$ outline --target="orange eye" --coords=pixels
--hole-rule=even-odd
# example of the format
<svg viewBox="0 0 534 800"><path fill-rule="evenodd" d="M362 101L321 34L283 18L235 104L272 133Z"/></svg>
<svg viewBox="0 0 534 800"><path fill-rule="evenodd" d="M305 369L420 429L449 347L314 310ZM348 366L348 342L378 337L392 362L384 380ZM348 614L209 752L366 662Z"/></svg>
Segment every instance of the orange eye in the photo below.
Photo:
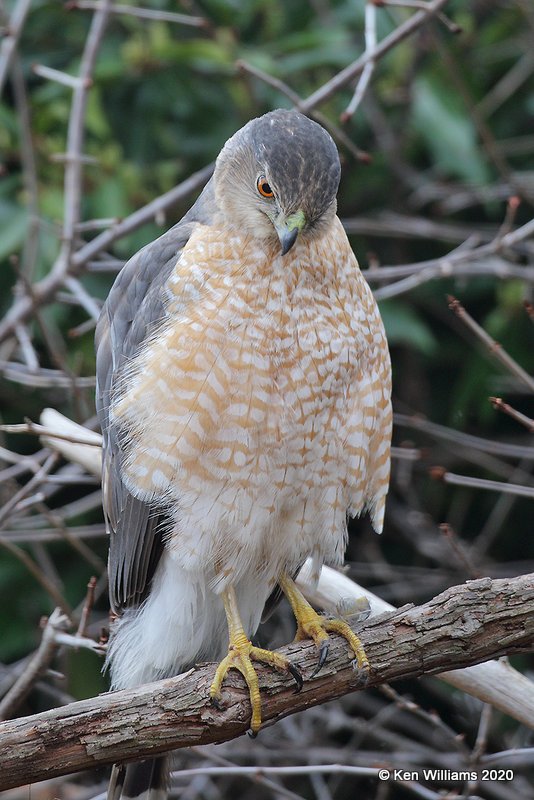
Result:
<svg viewBox="0 0 534 800"><path fill-rule="evenodd" d="M258 191L263 197L268 198L274 198L274 193L270 185L266 180L265 176L260 176L257 181L257 187Z"/></svg>

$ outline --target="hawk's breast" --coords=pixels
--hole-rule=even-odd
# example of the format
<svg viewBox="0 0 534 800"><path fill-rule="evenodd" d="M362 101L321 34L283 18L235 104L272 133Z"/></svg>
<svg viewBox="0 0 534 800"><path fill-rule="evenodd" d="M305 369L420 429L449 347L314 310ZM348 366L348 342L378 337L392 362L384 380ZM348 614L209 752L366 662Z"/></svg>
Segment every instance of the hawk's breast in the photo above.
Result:
<svg viewBox="0 0 534 800"><path fill-rule="evenodd" d="M241 527L250 523L254 509L263 509L264 518L289 514L297 506L303 528L314 523L343 535L346 510L360 511L368 495L370 441L389 409L389 363L382 325L372 296L361 274L338 220L330 236L307 244L299 242L285 258L262 250L237 234L199 225L181 256L168 285L167 317L134 360L111 409L114 420L119 424L127 457L124 467L126 485L137 497L163 506L179 505L182 513L193 505L228 519L238 516ZM386 484L390 449L383 447L379 459Z"/></svg>

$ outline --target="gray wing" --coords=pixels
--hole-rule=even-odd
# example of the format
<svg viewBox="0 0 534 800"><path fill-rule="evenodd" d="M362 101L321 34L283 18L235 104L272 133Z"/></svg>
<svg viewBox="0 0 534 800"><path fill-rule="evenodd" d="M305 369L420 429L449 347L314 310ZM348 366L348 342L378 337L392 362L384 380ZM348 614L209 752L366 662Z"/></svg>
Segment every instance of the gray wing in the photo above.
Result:
<svg viewBox="0 0 534 800"><path fill-rule="evenodd" d="M134 356L153 328L165 315L165 284L197 222L209 223L215 212L211 180L193 207L183 219L166 233L140 251L129 260L116 278L100 316L96 330L96 406L103 437L103 507L110 539L108 570L111 608L117 613L128 607L140 604L146 596L163 548L166 519L149 505L133 497L123 484L122 477L123 452L116 428L109 418L110 399L125 364Z"/></svg>

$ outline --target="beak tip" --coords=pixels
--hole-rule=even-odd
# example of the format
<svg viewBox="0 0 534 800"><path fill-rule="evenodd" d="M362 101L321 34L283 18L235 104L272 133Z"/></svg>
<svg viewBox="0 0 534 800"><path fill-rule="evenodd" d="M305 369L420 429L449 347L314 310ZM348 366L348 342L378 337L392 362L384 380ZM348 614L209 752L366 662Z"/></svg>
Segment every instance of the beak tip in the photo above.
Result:
<svg viewBox="0 0 534 800"><path fill-rule="evenodd" d="M293 246L297 238L299 232L298 228L294 228L285 232L280 238L280 242L282 246L282 255L286 255Z"/></svg>

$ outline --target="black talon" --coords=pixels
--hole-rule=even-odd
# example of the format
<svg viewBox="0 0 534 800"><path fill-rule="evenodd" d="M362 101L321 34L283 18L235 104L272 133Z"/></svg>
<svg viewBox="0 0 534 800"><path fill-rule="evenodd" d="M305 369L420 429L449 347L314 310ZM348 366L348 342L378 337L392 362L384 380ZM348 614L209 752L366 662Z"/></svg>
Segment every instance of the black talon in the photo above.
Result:
<svg viewBox="0 0 534 800"><path fill-rule="evenodd" d="M323 640L320 645L319 658L318 663L316 667L311 676L311 678L314 678L323 666L327 658L329 650L329 640Z"/></svg>
<svg viewBox="0 0 534 800"><path fill-rule="evenodd" d="M296 666L289 662L288 666L288 670L296 682L297 686L295 693L299 693L303 687L303 677L300 671Z"/></svg>
<svg viewBox="0 0 534 800"><path fill-rule="evenodd" d="M221 703L219 699L215 697L210 697L210 701L213 707L218 711L223 711L224 707Z"/></svg>
<svg viewBox="0 0 534 800"><path fill-rule="evenodd" d="M252 730L250 728L247 732L248 736L252 739L253 739L257 738L258 734L259 733Z"/></svg>

